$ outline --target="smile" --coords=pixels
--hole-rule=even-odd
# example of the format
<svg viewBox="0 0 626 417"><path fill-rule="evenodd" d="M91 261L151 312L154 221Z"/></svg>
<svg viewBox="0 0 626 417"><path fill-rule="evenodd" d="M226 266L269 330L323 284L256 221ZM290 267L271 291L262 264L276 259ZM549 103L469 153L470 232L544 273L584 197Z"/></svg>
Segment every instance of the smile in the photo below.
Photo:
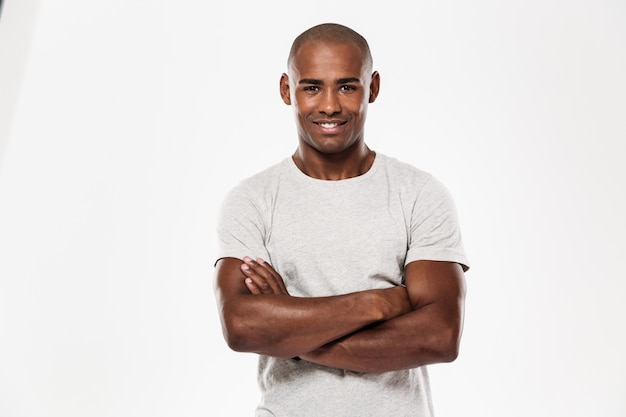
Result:
<svg viewBox="0 0 626 417"><path fill-rule="evenodd" d="M343 123L335 122L318 122L317 124L323 128L328 129L332 129L342 124Z"/></svg>

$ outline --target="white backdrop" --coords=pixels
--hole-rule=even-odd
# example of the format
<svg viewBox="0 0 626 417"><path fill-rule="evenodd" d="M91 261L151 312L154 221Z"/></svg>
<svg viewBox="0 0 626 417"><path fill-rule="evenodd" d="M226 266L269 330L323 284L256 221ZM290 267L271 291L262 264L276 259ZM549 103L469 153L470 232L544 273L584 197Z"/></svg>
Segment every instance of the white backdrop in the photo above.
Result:
<svg viewBox="0 0 626 417"><path fill-rule="evenodd" d="M216 211L226 190L243 178L291 154L296 143L291 111L278 97L278 82L292 38L308 27L327 20L347 24L368 38L383 82L379 100L370 107L366 140L373 149L402 159L435 174L449 187L457 202L470 261L465 333L460 357L455 363L430 367L437 416L626 416L625 318L623 261L626 205L626 4L619 1L530 0L525 2L477 1L401 1L235 2L119 0L7 0L0 21L0 363L0 417L250 416L257 401L254 355L229 352L222 339L212 291Z"/></svg>

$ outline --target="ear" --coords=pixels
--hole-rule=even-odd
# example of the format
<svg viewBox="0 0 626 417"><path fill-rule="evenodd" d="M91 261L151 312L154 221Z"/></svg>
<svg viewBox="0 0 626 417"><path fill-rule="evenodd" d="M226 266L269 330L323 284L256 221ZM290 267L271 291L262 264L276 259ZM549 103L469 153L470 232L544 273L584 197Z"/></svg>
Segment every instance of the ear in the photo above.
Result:
<svg viewBox="0 0 626 417"><path fill-rule="evenodd" d="M285 104L290 105L291 105L291 101L289 83L289 78L287 74L283 73L280 79L280 94L282 99Z"/></svg>
<svg viewBox="0 0 626 417"><path fill-rule="evenodd" d="M380 76L378 72L374 71L371 78L370 88L369 103L373 103L376 99L379 93L380 85Z"/></svg>

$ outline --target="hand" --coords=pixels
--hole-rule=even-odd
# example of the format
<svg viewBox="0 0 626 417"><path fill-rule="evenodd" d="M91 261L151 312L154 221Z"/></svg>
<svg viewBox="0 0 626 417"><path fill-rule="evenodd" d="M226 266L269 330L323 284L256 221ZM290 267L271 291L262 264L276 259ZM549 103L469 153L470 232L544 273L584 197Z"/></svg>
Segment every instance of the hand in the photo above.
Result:
<svg viewBox="0 0 626 417"><path fill-rule="evenodd" d="M249 291L253 294L266 294L289 295L282 278L273 268L273 267L260 258L254 260L247 256L243 258L244 263L240 266L242 271L246 277L244 282Z"/></svg>

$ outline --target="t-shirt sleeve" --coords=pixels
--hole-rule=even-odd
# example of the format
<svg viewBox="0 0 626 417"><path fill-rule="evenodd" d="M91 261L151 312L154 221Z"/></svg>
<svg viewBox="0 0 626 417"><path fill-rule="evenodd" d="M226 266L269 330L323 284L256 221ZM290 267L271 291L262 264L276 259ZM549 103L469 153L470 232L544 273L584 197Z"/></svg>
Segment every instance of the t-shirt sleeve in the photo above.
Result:
<svg viewBox="0 0 626 417"><path fill-rule="evenodd" d="M453 199L446 187L434 178L430 177L419 193L412 211L409 244L405 265L411 262L420 260L446 261L459 263L465 271L470 268L464 251L456 208Z"/></svg>
<svg viewBox="0 0 626 417"><path fill-rule="evenodd" d="M215 262L222 258L229 257L241 259L246 256L253 258L260 257L269 261L269 255L265 246L266 227L265 216L265 211L261 202L255 200L252 194L246 193L244 187L238 186L229 192L222 204L218 217L217 223L218 255Z"/></svg>

